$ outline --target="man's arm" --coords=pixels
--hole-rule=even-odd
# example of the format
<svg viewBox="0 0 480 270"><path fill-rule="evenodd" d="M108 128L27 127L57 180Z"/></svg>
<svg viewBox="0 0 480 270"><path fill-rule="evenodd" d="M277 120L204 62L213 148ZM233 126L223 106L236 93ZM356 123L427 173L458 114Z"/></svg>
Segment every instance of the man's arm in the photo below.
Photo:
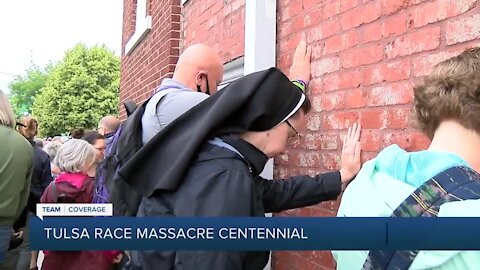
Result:
<svg viewBox="0 0 480 270"><path fill-rule="evenodd" d="M337 171L323 174L319 174L314 177L306 176L296 176L283 180L269 180L258 177L257 181L259 181L263 189L263 200L265 212L279 212L285 210L313 205L324 201L336 199L341 192L342 183L340 173L341 172Z"/></svg>
<svg viewBox="0 0 480 270"><path fill-rule="evenodd" d="M360 136L361 127L355 123L352 127L348 129L343 141L341 159L341 169L335 172L320 174L314 177L304 176L296 176L286 180L267 180L260 177L258 179L263 189L263 195L264 207L266 212L276 212L284 210L312 205L323 201L335 199L352 179L353 179L360 169L361 165L360 154L361 151Z"/></svg>

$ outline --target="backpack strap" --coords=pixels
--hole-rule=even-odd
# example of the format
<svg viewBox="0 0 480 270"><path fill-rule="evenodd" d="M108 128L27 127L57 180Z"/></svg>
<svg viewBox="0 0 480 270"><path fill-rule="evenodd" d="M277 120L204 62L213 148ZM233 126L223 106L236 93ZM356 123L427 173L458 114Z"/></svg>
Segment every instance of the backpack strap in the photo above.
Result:
<svg viewBox="0 0 480 270"><path fill-rule="evenodd" d="M453 167L435 176L423 184L418 188L397 207L391 217L437 217L442 204L455 201L459 201L473 199L480 199L480 175L471 169L466 167ZM388 270L393 269L397 270L408 269L418 254L419 250L409 251L399 251L382 250L378 251L370 251L362 269L366 270L375 269L384 269Z"/></svg>
<svg viewBox="0 0 480 270"><path fill-rule="evenodd" d="M166 96L168 94L179 89L175 88L167 88L169 89L164 89L156 92L150 99L147 104L146 107L145 111L146 115L150 117L155 116L159 126L161 126L161 122L156 112L158 105L162 98Z"/></svg>

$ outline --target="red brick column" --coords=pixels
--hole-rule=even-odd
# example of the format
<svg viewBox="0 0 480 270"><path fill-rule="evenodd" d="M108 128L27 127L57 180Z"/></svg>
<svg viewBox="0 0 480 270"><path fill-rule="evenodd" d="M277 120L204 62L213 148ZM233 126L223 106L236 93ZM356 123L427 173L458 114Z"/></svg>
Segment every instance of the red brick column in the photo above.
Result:
<svg viewBox="0 0 480 270"><path fill-rule="evenodd" d="M125 55L125 45L135 31L136 0L124 0L124 11L122 45L121 72L120 93L120 102L131 99L139 103L147 99L155 88L161 81L164 77L171 77L177 60L179 55L180 39L180 17L181 11L180 0L157 0L159 1L148 0L147 15L152 16L152 29L140 43L127 55ZM121 116L124 117L124 111L121 107Z"/></svg>

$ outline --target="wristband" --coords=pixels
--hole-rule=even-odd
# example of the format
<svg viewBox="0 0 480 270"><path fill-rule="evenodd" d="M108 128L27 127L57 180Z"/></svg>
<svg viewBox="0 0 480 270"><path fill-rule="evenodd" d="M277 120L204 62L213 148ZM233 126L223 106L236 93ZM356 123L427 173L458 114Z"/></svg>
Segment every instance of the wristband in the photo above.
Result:
<svg viewBox="0 0 480 270"><path fill-rule="evenodd" d="M295 80L291 82L296 86L304 93L305 93L306 89L306 85L303 81L299 80Z"/></svg>

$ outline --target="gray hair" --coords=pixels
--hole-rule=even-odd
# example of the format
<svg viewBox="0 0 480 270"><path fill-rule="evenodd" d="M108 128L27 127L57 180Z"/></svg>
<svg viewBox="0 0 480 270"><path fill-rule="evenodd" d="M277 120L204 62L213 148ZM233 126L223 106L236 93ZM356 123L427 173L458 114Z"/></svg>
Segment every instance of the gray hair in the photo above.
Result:
<svg viewBox="0 0 480 270"><path fill-rule="evenodd" d="M62 145L62 143L58 141L52 141L48 143L47 143L43 149L49 156L52 161L54 160L56 156L58 151Z"/></svg>
<svg viewBox="0 0 480 270"><path fill-rule="evenodd" d="M57 153L56 157L54 162L62 172L75 173L82 172L82 169L87 165L91 165L95 162L96 152L95 148L87 142L83 140L77 139L71 139L61 146Z"/></svg>
<svg viewBox="0 0 480 270"><path fill-rule="evenodd" d="M0 124L14 128L16 123L14 113L7 96L6 95L1 89L0 91Z"/></svg>

